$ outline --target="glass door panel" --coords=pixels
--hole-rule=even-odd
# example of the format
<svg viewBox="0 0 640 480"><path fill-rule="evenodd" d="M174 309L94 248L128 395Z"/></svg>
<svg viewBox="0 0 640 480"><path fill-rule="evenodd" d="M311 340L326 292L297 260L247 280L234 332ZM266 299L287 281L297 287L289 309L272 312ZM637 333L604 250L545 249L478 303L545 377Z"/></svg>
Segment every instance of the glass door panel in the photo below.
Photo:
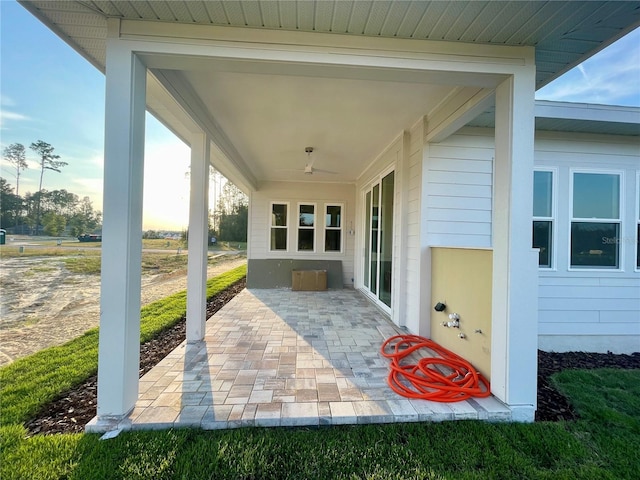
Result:
<svg viewBox="0 0 640 480"><path fill-rule="evenodd" d="M371 239L371 257L370 262L371 266L370 277L370 289L372 293L377 294L378 284L377 279L378 281L379 253L378 249L379 241L379 203L380 185L376 184L372 190L372 204Z"/></svg>
<svg viewBox="0 0 640 480"><path fill-rule="evenodd" d="M393 248L393 212L394 190L394 172L391 172L380 181L372 185L369 190L365 191L365 215L364 258L363 274L365 287L381 302L387 306L391 306Z"/></svg>
<svg viewBox="0 0 640 480"><path fill-rule="evenodd" d="M379 282L380 287L378 296L381 301L388 306L391 306L392 263L393 259L393 210L394 188L394 172L392 172L383 178L382 183L381 213L380 226Z"/></svg>
<svg viewBox="0 0 640 480"><path fill-rule="evenodd" d="M364 283L367 288L371 287L370 286L370 241L371 233L370 229L371 221L371 192L367 191L365 198L365 235L364 244L365 246L364 250L365 254L364 263Z"/></svg>

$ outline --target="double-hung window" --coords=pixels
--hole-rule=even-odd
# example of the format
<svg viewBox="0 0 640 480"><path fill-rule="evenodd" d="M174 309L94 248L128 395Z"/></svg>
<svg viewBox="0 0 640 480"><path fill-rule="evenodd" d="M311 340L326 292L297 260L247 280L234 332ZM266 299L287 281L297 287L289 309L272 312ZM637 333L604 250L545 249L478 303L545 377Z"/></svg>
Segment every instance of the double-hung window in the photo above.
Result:
<svg viewBox="0 0 640 480"><path fill-rule="evenodd" d="M288 203L271 203L270 216L270 251L287 251L288 225L288 213L289 207Z"/></svg>
<svg viewBox="0 0 640 480"><path fill-rule="evenodd" d="M620 267L621 199L621 173L587 172L573 171L572 176L572 205L570 263L571 268L605 268L616 269Z"/></svg>
<svg viewBox="0 0 640 480"><path fill-rule="evenodd" d="M548 268L552 267L553 232L554 216L553 197L554 171L536 170L534 173L534 178L533 225L533 247L539 249L539 267Z"/></svg>
<svg viewBox="0 0 640 480"><path fill-rule="evenodd" d="M325 235L324 252L342 252L343 207L341 204L327 204L325 207Z"/></svg>
<svg viewBox="0 0 640 480"><path fill-rule="evenodd" d="M315 236L316 214L316 208L315 204L298 204L298 232L297 249L298 251L311 252L315 251Z"/></svg>

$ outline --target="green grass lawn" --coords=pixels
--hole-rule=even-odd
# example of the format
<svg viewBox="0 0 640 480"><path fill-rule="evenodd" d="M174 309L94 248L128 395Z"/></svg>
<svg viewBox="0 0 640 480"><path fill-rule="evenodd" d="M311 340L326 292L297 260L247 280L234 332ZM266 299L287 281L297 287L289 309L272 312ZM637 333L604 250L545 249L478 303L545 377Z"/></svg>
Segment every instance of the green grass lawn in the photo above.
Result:
<svg viewBox="0 0 640 480"><path fill-rule="evenodd" d="M0 435L0 476L3 480L18 479L420 479L636 479L640 467L640 370L620 370L564 371L552 377L555 385L569 397L581 416L581 420L573 422L522 424L493 424L475 421L305 428L248 428L224 431L203 431L195 429L123 433L114 439L102 441L94 434L72 434L28 437L22 423L47 401L96 369L97 331L93 330L78 339L20 360L0 370L0 390L2 405ZM176 314L185 308L183 292L144 308L141 341L150 338L171 323ZM244 275L244 266L226 276L216 277L209 285L209 294Z"/></svg>
<svg viewBox="0 0 640 480"><path fill-rule="evenodd" d="M100 441L98 435L59 435L25 438L21 426L7 427L2 429L2 466L0 472L4 480L17 478L58 479L325 479L554 479L635 479L640 469L640 416L638 406L640 383L640 370L597 370L593 371L566 371L556 376L557 385L570 395L583 419L574 423L493 424L475 421L306 428L250 428L224 431L178 430L123 433L115 439Z"/></svg>

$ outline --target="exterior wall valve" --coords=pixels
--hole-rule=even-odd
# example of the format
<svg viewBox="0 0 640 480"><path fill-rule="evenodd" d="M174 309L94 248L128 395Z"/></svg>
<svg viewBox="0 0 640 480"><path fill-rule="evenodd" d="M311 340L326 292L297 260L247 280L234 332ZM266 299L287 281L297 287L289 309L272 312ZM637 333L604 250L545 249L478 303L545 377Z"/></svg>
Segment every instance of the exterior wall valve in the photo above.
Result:
<svg viewBox="0 0 640 480"><path fill-rule="evenodd" d="M454 312L454 313L449 314L449 319L451 319L447 322L442 322L442 326L449 328L459 328L459 318L460 320L459 314L458 314Z"/></svg>

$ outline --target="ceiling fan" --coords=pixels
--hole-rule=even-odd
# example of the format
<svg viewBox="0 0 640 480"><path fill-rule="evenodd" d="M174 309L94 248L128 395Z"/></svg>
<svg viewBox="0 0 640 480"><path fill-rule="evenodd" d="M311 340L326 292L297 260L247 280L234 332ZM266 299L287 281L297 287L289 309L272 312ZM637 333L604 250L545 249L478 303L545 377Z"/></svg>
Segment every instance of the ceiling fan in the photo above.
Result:
<svg viewBox="0 0 640 480"><path fill-rule="evenodd" d="M304 174L311 175L316 172L318 173L333 174L337 174L337 172L314 168L313 165L315 160L311 160L311 155L315 149L312 147L305 147L305 152L307 155L307 162L304 168Z"/></svg>

